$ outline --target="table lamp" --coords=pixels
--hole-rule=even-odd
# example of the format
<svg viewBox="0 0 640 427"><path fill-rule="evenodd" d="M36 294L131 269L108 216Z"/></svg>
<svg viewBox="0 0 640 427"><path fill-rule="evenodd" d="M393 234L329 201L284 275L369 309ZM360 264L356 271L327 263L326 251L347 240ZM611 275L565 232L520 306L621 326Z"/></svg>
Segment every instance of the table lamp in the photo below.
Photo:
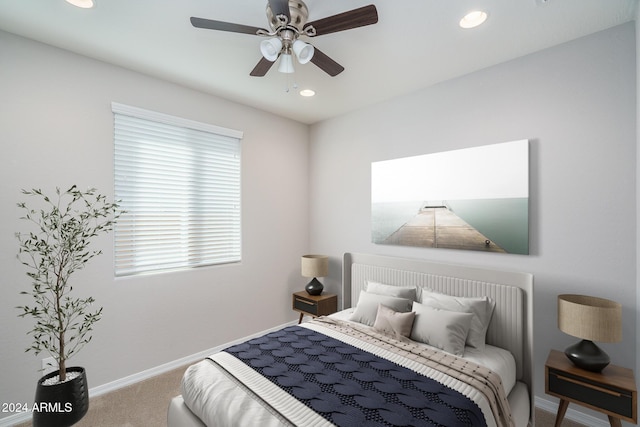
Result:
<svg viewBox="0 0 640 427"><path fill-rule="evenodd" d="M592 341L607 342L618 342L622 340L621 304L606 299L588 296L567 294L558 295L558 329L582 340L567 348L564 353L575 365L586 370L597 372L602 371L610 362L609 356Z"/></svg>
<svg viewBox="0 0 640 427"><path fill-rule="evenodd" d="M328 256L320 255L304 255L301 259L301 271L303 277L311 277L312 279L305 287L305 289L309 295L320 295L323 290L323 286L321 282L317 280L317 277L324 277L328 275Z"/></svg>

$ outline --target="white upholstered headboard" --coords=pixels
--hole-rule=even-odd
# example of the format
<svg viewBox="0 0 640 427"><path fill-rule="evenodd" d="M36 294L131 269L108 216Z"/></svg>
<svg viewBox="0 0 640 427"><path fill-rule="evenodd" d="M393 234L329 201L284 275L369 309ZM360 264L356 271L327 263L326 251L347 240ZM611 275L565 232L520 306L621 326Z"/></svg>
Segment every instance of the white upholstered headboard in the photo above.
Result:
<svg viewBox="0 0 640 427"><path fill-rule="evenodd" d="M533 398L533 297L533 278L531 274L479 268L453 264L436 263L422 260L366 254L345 253L343 263L343 309L356 305L360 291L365 289L367 280L374 281L391 285L428 287L435 291L458 296L489 296L497 302L487 333L487 343L509 350L516 360L517 379L527 384L529 389L529 395Z"/></svg>

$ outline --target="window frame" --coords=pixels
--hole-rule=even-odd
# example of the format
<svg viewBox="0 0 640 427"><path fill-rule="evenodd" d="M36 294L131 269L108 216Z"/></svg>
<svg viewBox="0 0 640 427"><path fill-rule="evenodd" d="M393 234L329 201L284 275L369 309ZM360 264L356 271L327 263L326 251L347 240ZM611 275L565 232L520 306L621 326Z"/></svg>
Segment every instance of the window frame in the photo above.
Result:
<svg viewBox="0 0 640 427"><path fill-rule="evenodd" d="M114 272L116 277L122 277L242 262L241 168L241 143L243 132L113 102L112 109L114 120L114 192L124 212L114 227ZM141 144L153 145L158 144L176 151L177 156L184 161L175 169L187 181L185 193L174 193L170 201L175 201L179 215L169 213L172 209L153 201L143 202L149 189L159 183L148 180L143 185L146 191L138 191L136 180L145 174L138 164L126 164L125 160L140 159L130 151L123 156L123 146L136 151ZM165 243L152 242L153 238L146 238L139 229L148 225L156 214L172 226L163 231L152 230L162 237L174 236L175 241L170 244L173 259L165 264L157 251L160 247L165 248ZM223 223L223 237L229 239L223 244L209 242L205 246L196 244L206 235L211 239L211 230ZM206 189L215 188L216 192L209 194L209 207L197 207ZM230 179L223 182L216 168L221 167L219 163L229 168ZM222 213L212 214L218 208L210 209L211 203L219 202L223 197L227 207L221 209ZM230 251L225 257L206 252L217 248L226 248ZM135 207L144 205L157 209L152 213L147 207L144 215ZM167 140L159 136L166 129L175 130ZM170 174L168 165L166 171L161 169L159 182ZM221 220L226 211L232 219L231 223ZM125 130L139 129L141 134L129 135ZM145 262L136 259L139 253L144 253ZM202 154L199 149L207 150L212 158ZM210 217L204 221L193 219L199 216ZM211 163L202 166L203 158ZM184 240L179 242L177 236L181 236ZM168 190L164 197L172 193Z"/></svg>

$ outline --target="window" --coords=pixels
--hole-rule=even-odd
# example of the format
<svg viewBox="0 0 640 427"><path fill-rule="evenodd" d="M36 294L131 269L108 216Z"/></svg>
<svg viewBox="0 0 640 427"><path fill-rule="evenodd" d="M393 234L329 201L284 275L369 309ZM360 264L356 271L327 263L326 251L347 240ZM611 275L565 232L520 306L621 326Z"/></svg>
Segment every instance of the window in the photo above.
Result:
<svg viewBox="0 0 640 427"><path fill-rule="evenodd" d="M240 132L113 103L115 154L115 197L125 212L115 225L115 276L123 276L169 269L186 268L241 261L240 196Z"/></svg>

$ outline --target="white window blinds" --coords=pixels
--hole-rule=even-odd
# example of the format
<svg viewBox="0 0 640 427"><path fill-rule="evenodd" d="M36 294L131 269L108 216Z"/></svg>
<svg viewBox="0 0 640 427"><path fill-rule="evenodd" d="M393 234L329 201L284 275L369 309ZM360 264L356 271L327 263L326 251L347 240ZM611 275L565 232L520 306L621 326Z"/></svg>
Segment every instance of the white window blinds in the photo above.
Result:
<svg viewBox="0 0 640 427"><path fill-rule="evenodd" d="M112 107L114 115L115 167L115 196L125 212L115 224L115 274L121 276L163 270L236 262L241 259L240 192L240 146L241 132L217 127L114 103Z"/></svg>

